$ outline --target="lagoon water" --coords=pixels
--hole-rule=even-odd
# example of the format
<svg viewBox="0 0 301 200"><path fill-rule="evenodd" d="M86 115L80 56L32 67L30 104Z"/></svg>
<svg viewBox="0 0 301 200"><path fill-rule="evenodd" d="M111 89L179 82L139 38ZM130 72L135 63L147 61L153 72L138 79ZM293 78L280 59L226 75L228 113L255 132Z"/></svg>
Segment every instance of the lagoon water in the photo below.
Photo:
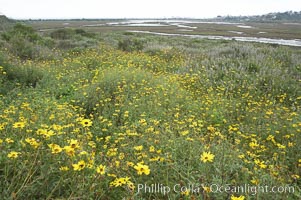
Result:
<svg viewBox="0 0 301 200"><path fill-rule="evenodd" d="M180 29L177 31L185 32L192 31L198 27L194 26L191 26L191 24L209 24L228 25L232 25L235 27L246 29L255 29L256 27L247 25L243 23L225 22L211 22L196 20L180 20L158 19L141 19L137 20L126 20L118 22L109 22L104 24L88 25L84 26L105 26L103 25L112 26L118 26L141 27L150 27L171 26L175 26ZM301 47L301 40L297 39L276 39L260 37L247 37L239 36L235 37L225 36L201 35L193 34L187 34L167 33L147 31L132 30L128 32L132 32L150 34L168 36L178 36L194 38L212 39L223 40L232 40L248 42L253 42L273 44L292 46ZM244 32L236 31L227 31L233 33L240 35L244 35ZM258 35L264 34L267 32L258 32Z"/></svg>
<svg viewBox="0 0 301 200"><path fill-rule="evenodd" d="M146 31L128 31L130 32L139 33L143 33L156 35L169 36L178 36L194 38L207 39L227 40L232 40L248 42L254 42L272 44L276 44L281 45L292 46L301 47L301 40L295 39L295 40L275 39L268 38L254 37L235 37L223 36L203 35L195 35L181 34L165 33Z"/></svg>

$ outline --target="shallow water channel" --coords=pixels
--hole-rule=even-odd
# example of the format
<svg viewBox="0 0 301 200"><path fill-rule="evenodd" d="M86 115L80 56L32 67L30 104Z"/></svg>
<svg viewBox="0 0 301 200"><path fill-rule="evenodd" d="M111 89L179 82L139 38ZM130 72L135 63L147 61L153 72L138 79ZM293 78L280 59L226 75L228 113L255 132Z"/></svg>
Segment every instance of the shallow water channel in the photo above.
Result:
<svg viewBox="0 0 301 200"><path fill-rule="evenodd" d="M275 39L259 37L235 37L223 36L203 35L182 34L164 33L148 31L129 31L127 32L140 33L151 34L155 35L170 36L179 36L193 38L207 39L226 40L232 40L248 42L254 42L272 44L276 44L281 45L292 46L301 47L301 40L297 39L292 40L280 39Z"/></svg>

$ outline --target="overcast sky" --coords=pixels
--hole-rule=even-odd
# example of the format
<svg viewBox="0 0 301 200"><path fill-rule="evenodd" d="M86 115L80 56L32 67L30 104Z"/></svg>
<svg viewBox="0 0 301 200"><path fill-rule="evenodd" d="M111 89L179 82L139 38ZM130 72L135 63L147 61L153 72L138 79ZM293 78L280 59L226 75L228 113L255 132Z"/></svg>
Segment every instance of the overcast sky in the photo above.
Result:
<svg viewBox="0 0 301 200"><path fill-rule="evenodd" d="M210 0L206 1L198 0L0 0L0 12L11 18L21 19L60 18L152 18L175 17L182 17L203 18L216 17L218 14L223 16L230 15L234 16L241 15L251 15L264 14L272 12L280 12L292 10L295 11L301 11L301 0Z"/></svg>

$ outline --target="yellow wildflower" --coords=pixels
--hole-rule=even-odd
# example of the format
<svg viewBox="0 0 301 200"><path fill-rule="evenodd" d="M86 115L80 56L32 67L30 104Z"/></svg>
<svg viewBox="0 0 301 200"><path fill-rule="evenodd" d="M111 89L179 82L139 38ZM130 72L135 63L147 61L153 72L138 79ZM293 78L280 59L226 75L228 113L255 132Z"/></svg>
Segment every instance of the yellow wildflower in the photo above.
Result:
<svg viewBox="0 0 301 200"><path fill-rule="evenodd" d="M127 184L128 189L132 192L135 190L135 186L134 183L133 183L130 181L128 181Z"/></svg>
<svg viewBox="0 0 301 200"><path fill-rule="evenodd" d="M19 154L22 154L20 152L12 151L7 155L8 158L12 158L13 159L17 158Z"/></svg>
<svg viewBox="0 0 301 200"><path fill-rule="evenodd" d="M36 138L27 138L24 140L34 148L38 148L40 146L40 142L39 144L35 139Z"/></svg>
<svg viewBox="0 0 301 200"><path fill-rule="evenodd" d="M236 197L232 195L231 198L231 200L244 200L246 198L243 196Z"/></svg>
<svg viewBox="0 0 301 200"><path fill-rule="evenodd" d="M69 167L65 166L63 166L58 169L61 171L68 171L69 169Z"/></svg>
<svg viewBox="0 0 301 200"><path fill-rule="evenodd" d="M25 126L25 122L16 122L13 124L13 128L18 128L23 129Z"/></svg>
<svg viewBox="0 0 301 200"><path fill-rule="evenodd" d="M57 154L61 152L63 150L59 145L55 144L54 145L53 143L48 145L51 149L53 154Z"/></svg>
<svg viewBox="0 0 301 200"><path fill-rule="evenodd" d="M213 162L213 160L215 156L215 155L209 152L203 152L200 159L201 159L201 161L205 162L203 163L209 162Z"/></svg>
<svg viewBox="0 0 301 200"><path fill-rule="evenodd" d="M143 146L141 144L140 146L136 146L133 148L137 151L141 151L143 148Z"/></svg>
<svg viewBox="0 0 301 200"><path fill-rule="evenodd" d="M6 138L5 141L5 142L9 144L14 142L15 141L10 138Z"/></svg>
<svg viewBox="0 0 301 200"><path fill-rule="evenodd" d="M150 152L155 152L155 147L154 146L150 146L149 151Z"/></svg>
<svg viewBox="0 0 301 200"><path fill-rule="evenodd" d="M106 167L103 165L99 165L96 169L97 173L100 173L98 174L104 175L106 170Z"/></svg>
<svg viewBox="0 0 301 200"><path fill-rule="evenodd" d="M72 164L74 171L80 171L85 168L86 164L85 161L81 160L76 164Z"/></svg>
<svg viewBox="0 0 301 200"><path fill-rule="evenodd" d="M75 155L75 152L74 148L73 148L70 146L65 146L64 149L67 155L72 157L73 156Z"/></svg>
<svg viewBox="0 0 301 200"><path fill-rule="evenodd" d="M80 124L84 127L88 127L92 126L92 121L89 119L85 119L81 120Z"/></svg>
<svg viewBox="0 0 301 200"><path fill-rule="evenodd" d="M142 175L144 172L145 175L149 175L150 174L150 170L148 166L146 165L144 165L140 163L139 163L133 167L137 170L138 175Z"/></svg>
<svg viewBox="0 0 301 200"><path fill-rule="evenodd" d="M113 186L117 187L120 186L127 184L127 179L125 178L117 178L112 182L110 184L111 188Z"/></svg>
<svg viewBox="0 0 301 200"><path fill-rule="evenodd" d="M79 144L78 140L72 139L68 141L70 142L69 143L70 147L74 149L79 148Z"/></svg>

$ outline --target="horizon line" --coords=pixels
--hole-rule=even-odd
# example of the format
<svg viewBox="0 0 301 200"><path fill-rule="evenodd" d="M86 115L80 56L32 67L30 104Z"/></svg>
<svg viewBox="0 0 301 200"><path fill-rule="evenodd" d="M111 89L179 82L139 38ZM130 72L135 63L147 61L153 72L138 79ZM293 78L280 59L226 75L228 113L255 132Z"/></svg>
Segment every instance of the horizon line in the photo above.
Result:
<svg viewBox="0 0 301 200"><path fill-rule="evenodd" d="M284 13L288 12L301 13L301 10L299 11L288 10L283 12L278 12L276 11L263 14L239 15L233 15L229 14L225 15L218 15L214 17L202 17L182 16L176 16L150 17L58 17L48 18L44 17L22 18L18 18L10 17L1 12L0 11L0 16L4 16L10 19L15 20L35 21L50 20L119 20L138 19L192 19L199 20L214 19L230 17L254 17L263 16L271 14Z"/></svg>

